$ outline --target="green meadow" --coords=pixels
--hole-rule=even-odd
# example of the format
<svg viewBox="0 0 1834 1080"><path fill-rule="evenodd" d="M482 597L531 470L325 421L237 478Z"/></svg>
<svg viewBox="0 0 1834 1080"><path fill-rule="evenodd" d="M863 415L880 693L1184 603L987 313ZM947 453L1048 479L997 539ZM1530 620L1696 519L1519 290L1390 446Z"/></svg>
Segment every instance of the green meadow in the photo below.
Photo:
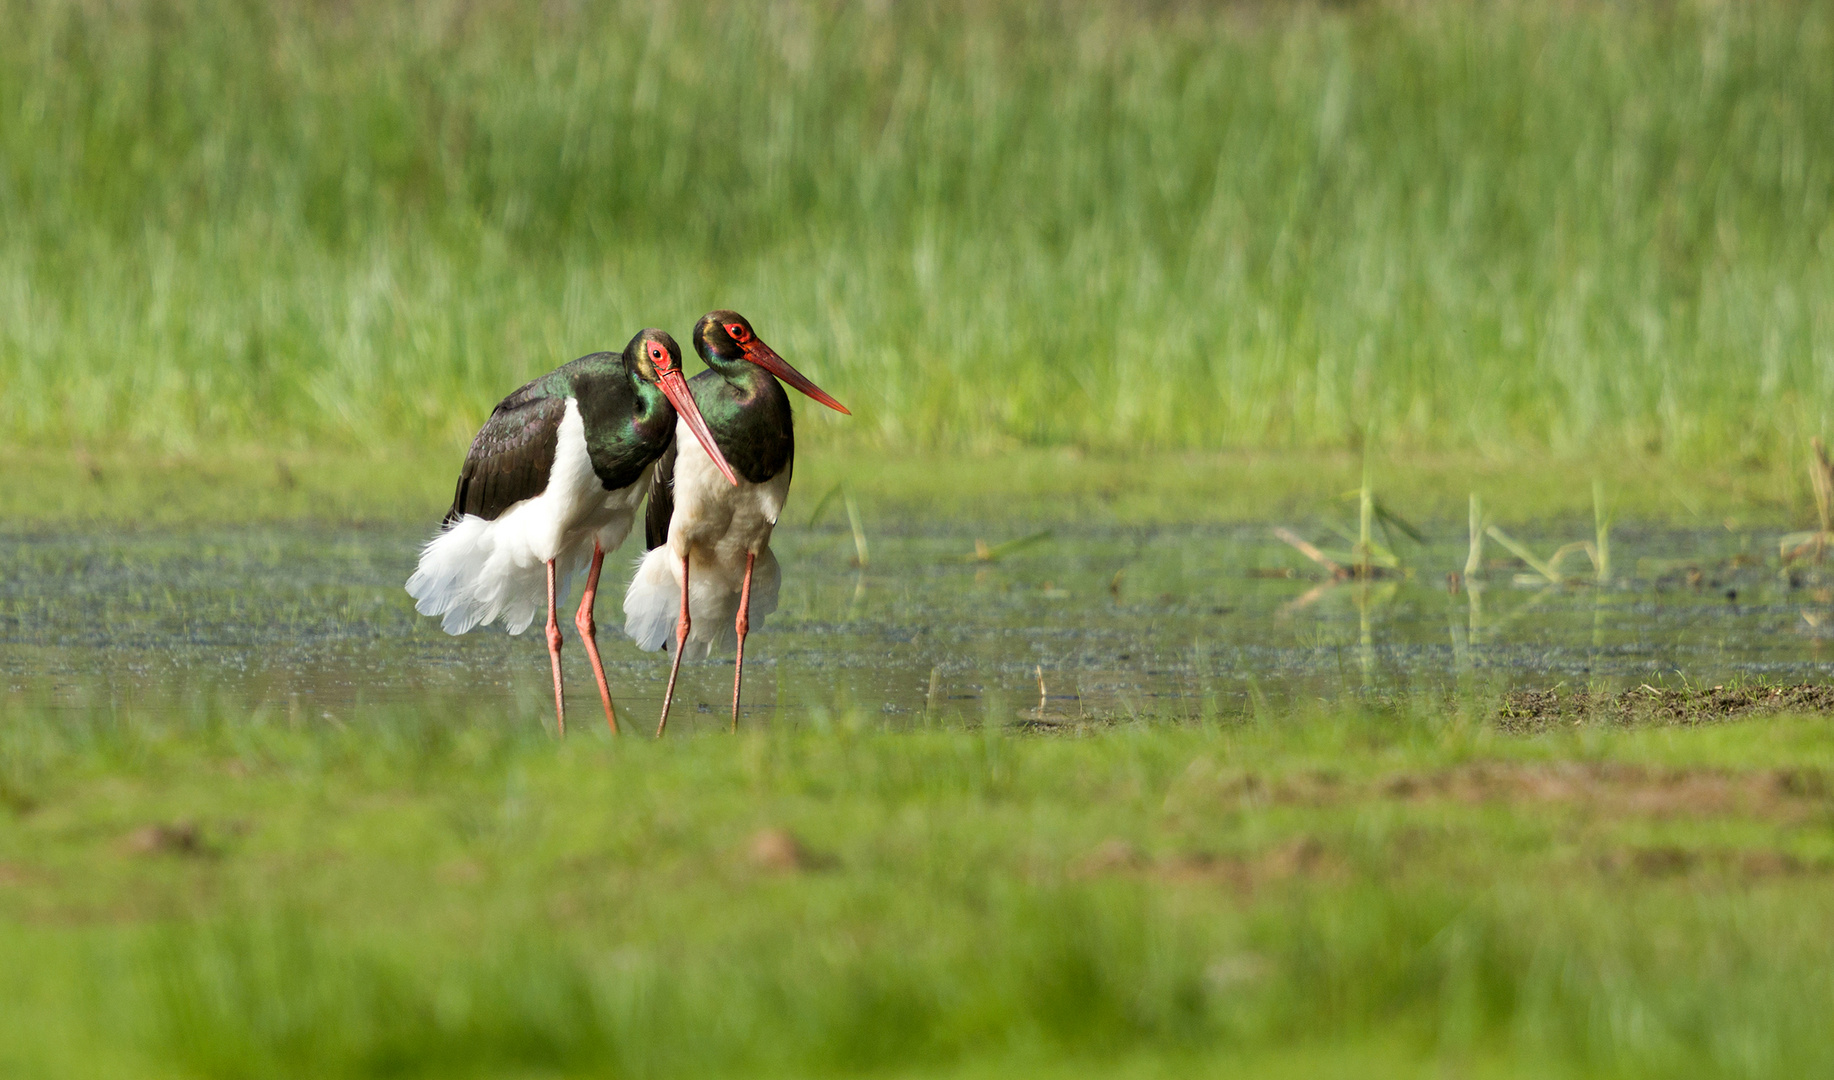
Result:
<svg viewBox="0 0 1834 1080"><path fill-rule="evenodd" d="M1834 2L1232 2L669 2L0 0L0 1076L189 1080L498 1077L1803 1077L1834 1073L1834 720L1824 713L1659 718L1580 713L1519 731L1481 670L1449 694L1371 690L1166 715L1088 713L1044 731L994 692L959 710L896 719L837 682L827 706L778 709L740 733L611 739L575 686L573 734L555 741L532 712L360 702L337 716L211 687L207 658L142 700L109 635L9 573L65 574L73 606L126 579L97 610L188 635L189 658L250 617L227 585L277 528L433 528L470 435L508 390L568 359L730 305L854 414L803 408L790 531L853 525L785 574L828 574L854 551L863 599L869 534L978 528L1025 545L1024 520L1154 543L1154 526L1354 518L1359 483L1442 539L1470 498L1541 550L1618 522L1620 576L1644 554L1678 585L1626 580L1596 608L1615 615L1720 572L1803 653L1818 648L1832 578L1778 564L1775 533L1814 522L1806 446L1834 421ZM433 648L386 622L404 596L311 578L349 616L344 669L387 687L380 660ZM136 579L120 555L59 549L82 531L159 534L201 549L188 585ZM1396 609L1478 613L1476 594L1433 592L1457 561L1354 594L1366 651ZM1004 564L1040 598L1072 583L1040 544ZM1490 612L1528 610L1493 557ZM234 617L183 618L199 579ZM935 580L914 571L899 602L921 611ZM985 590L930 605L998 605L1001 569ZM1685 544L1711 534L1719 562L1700 572ZM1201 581L1218 619L1238 585Z"/></svg>
<svg viewBox="0 0 1834 1080"><path fill-rule="evenodd" d="M654 742L584 732L563 746L499 717L380 712L340 727L202 708L181 716L8 712L0 729L6 820L0 831L0 1071L23 1077L746 1076L1809 1076L1834 1068L1825 1021L1834 1004L1834 915L1827 904L1834 728L1825 717L1694 728L1506 735L1458 706L1336 707L1207 727L1117 726L1079 736L1015 735L995 716L891 732L874 715L837 713L824 725Z"/></svg>

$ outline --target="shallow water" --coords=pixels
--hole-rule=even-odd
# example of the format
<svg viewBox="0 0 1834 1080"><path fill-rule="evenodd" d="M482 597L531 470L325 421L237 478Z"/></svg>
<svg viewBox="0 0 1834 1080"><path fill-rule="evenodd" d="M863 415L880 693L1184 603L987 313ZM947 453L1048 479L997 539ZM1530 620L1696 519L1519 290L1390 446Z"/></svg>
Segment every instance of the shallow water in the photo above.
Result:
<svg viewBox="0 0 1834 1080"><path fill-rule="evenodd" d="M785 525L776 544L786 572L780 609L748 645L745 715L755 721L810 722L863 713L910 724L986 715L1054 721L1142 716L1174 719L1240 714L1264 703L1364 694L1576 685L1615 690L1650 683L1825 679L1833 662L1834 598L1813 571L1782 572L1771 535L1623 528L1613 534L1616 579L1610 586L1534 584L1496 548L1479 588L1449 589L1446 574L1466 563L1462 527L1404 551L1411 577L1334 585L1264 526L1064 530L989 562L974 559L978 540L995 549L1017 537L1006 527L873 530L864 570L851 533ZM331 723L375 707L417 703L473 714L493 710L527 724L551 723L546 655L539 631L515 639L491 627L454 639L417 614L401 589L425 531L288 526L104 533L20 532L0 536L0 698L72 709L182 710L206 702ZM653 724L668 670L661 654L639 654L615 628L634 544L608 562L599 615L606 665L622 715L643 731ZM684 666L682 698L671 727L723 725L730 687L730 659ZM571 726L603 725L585 656L564 617ZM1579 527L1520 537L1542 554L1588 531Z"/></svg>

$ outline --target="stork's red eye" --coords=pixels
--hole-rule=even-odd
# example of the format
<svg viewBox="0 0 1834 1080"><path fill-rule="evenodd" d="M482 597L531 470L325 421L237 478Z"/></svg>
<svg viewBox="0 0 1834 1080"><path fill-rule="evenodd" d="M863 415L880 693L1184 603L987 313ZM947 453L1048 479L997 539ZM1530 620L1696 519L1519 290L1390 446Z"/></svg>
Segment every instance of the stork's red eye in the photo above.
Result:
<svg viewBox="0 0 1834 1080"><path fill-rule="evenodd" d="M751 331L742 324L725 324L725 328L734 341L741 344L746 343L751 337Z"/></svg>

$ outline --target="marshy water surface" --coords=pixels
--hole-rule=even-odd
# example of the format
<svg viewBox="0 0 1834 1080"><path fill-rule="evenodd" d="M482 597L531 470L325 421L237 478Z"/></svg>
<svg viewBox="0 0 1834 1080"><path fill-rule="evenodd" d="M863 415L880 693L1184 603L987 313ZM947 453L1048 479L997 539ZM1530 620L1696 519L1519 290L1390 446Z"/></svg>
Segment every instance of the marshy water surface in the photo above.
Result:
<svg viewBox="0 0 1834 1080"><path fill-rule="evenodd" d="M1612 542L1619 569L1612 583L1550 586L1493 557L1476 589L1446 581L1466 561L1465 533L1448 529L1403 554L1413 573L1387 580L1336 583L1261 526L1060 529L1013 549L1024 529L964 526L873 531L864 569L851 532L784 527L777 545L786 570L780 608L749 648L745 718L756 723L822 723L845 714L907 725L984 717L1062 723L1143 717L1173 720L1242 714L1262 704L1350 695L1567 686L1606 690L1756 678L1779 682L1825 678L1834 659L1834 599L1813 569L1784 570L1771 534L1619 527ZM120 532L16 531L0 537L0 695L66 709L191 710L208 703L301 722L334 722L380 706L423 705L550 725L546 659L539 632L513 638L491 627L454 639L417 614L402 589L425 529L268 526ZM607 669L623 716L648 731L668 673L662 657L638 653L616 628L635 543L608 562L599 615ZM684 726L723 725L730 658L684 668ZM588 667L566 618L571 727L603 726ZM1579 529L1520 537L1545 552Z"/></svg>

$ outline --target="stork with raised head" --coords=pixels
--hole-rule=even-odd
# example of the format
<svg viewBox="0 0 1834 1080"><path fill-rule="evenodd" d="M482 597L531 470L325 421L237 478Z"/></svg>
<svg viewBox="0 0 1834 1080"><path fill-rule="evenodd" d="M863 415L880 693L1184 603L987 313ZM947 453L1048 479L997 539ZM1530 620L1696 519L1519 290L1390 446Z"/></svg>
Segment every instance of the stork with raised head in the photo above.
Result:
<svg viewBox="0 0 1834 1080"><path fill-rule="evenodd" d="M775 610L781 571L768 543L790 488L794 447L791 404L778 379L817 401L844 414L849 410L797 371L757 336L748 321L733 310L717 310L703 317L695 327L693 345L709 368L688 382L712 435L714 446L679 437L659 462L646 517L646 553L625 598L626 630L640 648L651 651L673 646L674 655L657 735L665 730L682 657L691 651L701 658L730 641L736 650L731 723L736 731L742 682L745 639L754 617L760 619ZM738 484L721 483L718 451L740 476Z"/></svg>
<svg viewBox="0 0 1834 1080"><path fill-rule="evenodd" d="M511 634L522 634L545 604L558 731L565 734L565 708L556 591L590 558L586 587L574 622L591 661L610 730L618 731L615 709L597 648L593 608L604 554L622 544L653 481L653 466L678 436L694 443L711 476L738 483L702 417L680 369L682 351L664 330L644 329L619 353L585 355L521 387L499 403L469 449L442 530L422 548L417 569L405 585L421 614L442 616L442 629L454 636L499 619Z"/></svg>

